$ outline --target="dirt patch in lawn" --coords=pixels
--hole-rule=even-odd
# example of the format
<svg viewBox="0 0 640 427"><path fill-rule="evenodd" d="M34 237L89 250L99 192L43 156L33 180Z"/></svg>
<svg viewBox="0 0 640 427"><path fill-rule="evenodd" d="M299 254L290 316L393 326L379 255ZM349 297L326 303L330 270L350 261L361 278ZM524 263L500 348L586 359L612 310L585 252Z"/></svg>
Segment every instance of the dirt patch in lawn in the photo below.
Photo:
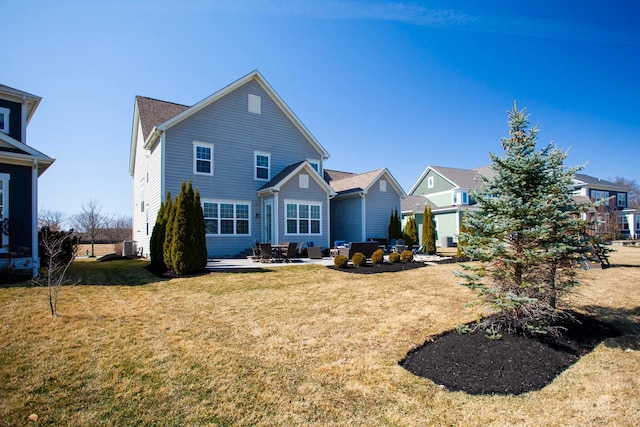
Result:
<svg viewBox="0 0 640 427"><path fill-rule="evenodd" d="M464 391L470 394L511 394L515 395L543 388L581 357L591 351L606 338L620 336L620 332L614 328L591 317L573 313L575 321L565 320L562 326L565 328L558 337L545 337L541 339L528 338L521 335L504 334L500 339L490 339L485 336L484 330L477 330L472 333L458 333L454 329L436 337L410 352L399 364L416 375L428 378L451 391Z"/></svg>

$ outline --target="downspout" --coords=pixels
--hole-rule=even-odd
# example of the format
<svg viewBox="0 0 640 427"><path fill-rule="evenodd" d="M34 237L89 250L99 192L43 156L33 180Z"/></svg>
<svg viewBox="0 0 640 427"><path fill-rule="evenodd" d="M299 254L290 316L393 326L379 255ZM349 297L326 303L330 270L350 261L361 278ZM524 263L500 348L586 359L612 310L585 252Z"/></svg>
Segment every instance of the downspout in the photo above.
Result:
<svg viewBox="0 0 640 427"><path fill-rule="evenodd" d="M366 241L366 224L367 220L366 207L366 192L362 191L358 193L361 198L362 220L362 231L361 229L362 236L361 241L364 242Z"/></svg>
<svg viewBox="0 0 640 427"><path fill-rule="evenodd" d="M39 255L38 232L38 213L37 209L38 197L37 191L38 187L37 185L38 175L38 163L37 159L34 159L34 163L32 169L32 244L33 276L37 276L39 267Z"/></svg>
<svg viewBox="0 0 640 427"><path fill-rule="evenodd" d="M273 219L272 217L273 225L273 232L272 239L274 244L279 242L279 225L280 221L279 214L279 199L278 201L279 190L270 189L270 191L273 195L274 204L273 211Z"/></svg>
<svg viewBox="0 0 640 427"><path fill-rule="evenodd" d="M25 95L22 96L21 112L22 116L21 125L21 142L25 144L27 144L26 140L27 118L27 108L26 106L27 100Z"/></svg>

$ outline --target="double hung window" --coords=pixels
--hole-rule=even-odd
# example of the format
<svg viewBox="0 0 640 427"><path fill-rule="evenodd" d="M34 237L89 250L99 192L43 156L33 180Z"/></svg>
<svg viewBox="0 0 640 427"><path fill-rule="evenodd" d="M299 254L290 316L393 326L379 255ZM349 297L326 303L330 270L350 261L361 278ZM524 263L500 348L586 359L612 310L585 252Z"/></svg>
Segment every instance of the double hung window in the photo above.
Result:
<svg viewBox="0 0 640 427"><path fill-rule="evenodd" d="M220 201L205 201L203 204L203 212L205 220L206 234L223 235L249 235L249 222L250 214L249 203Z"/></svg>
<svg viewBox="0 0 640 427"><path fill-rule="evenodd" d="M203 175L213 175L213 160L214 146L213 144L194 141L193 145L194 151L194 157L193 170L194 174Z"/></svg>
<svg viewBox="0 0 640 427"><path fill-rule="evenodd" d="M263 152L258 152L254 152L255 158L255 173L254 178L257 180L264 180L266 181L270 179L270 154Z"/></svg>
<svg viewBox="0 0 640 427"><path fill-rule="evenodd" d="M291 202L286 202L286 234L291 235L319 235L321 232L321 203Z"/></svg>

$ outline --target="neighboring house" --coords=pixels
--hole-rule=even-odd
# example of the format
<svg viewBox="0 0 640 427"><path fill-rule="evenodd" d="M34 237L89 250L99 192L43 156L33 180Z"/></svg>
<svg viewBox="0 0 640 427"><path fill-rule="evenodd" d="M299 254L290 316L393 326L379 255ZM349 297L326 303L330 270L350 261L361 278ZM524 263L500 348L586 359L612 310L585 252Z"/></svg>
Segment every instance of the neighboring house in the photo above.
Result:
<svg viewBox="0 0 640 427"><path fill-rule="evenodd" d="M22 274L35 275L39 266L38 247L37 209L38 191L38 178L55 160L27 145L27 127L41 100L40 97L0 84L0 225L2 225L0 232L0 269L11 269L12 274Z"/></svg>
<svg viewBox="0 0 640 427"><path fill-rule="evenodd" d="M192 106L181 105L139 96L135 99L129 170L133 180L133 238L144 255L148 255L149 241L160 205L169 190L174 198L178 195L182 181L191 181L199 189L207 230L206 238L208 257L233 257L248 250L252 241L269 242L309 242L326 248L330 246L331 204L337 193L323 178L324 164L330 155L300 121L258 71L254 71ZM397 192L395 180L385 170L377 179L387 181L393 192ZM368 187L362 190L373 192ZM388 225L388 216L383 222Z"/></svg>
<svg viewBox="0 0 640 427"><path fill-rule="evenodd" d="M331 201L331 241L342 240L349 242L361 242L373 239L387 239L389 222L394 210L401 211L401 200L407 195L389 171L384 168L365 173L359 174L324 169L324 177L336 194Z"/></svg>
<svg viewBox="0 0 640 427"><path fill-rule="evenodd" d="M624 239L637 239L640 232L640 211L629 207L629 188L604 180L583 174L576 174L574 181L574 194L578 197L587 198L591 201L598 204L595 209L587 214L587 218L593 221L595 226L594 233L604 235L613 235L617 234ZM615 219L613 224L611 218Z"/></svg>
<svg viewBox="0 0 640 427"><path fill-rule="evenodd" d="M407 198L403 200L402 213L404 222L409 215L414 215L420 231L425 203L431 207L435 221L437 244L456 243L462 218L465 212L478 209L476 202L471 195L471 190L475 190L483 183L481 176L490 178L494 175L490 165L474 169L462 169L434 166L428 166L410 190ZM605 230L608 219L615 214L618 232L625 238L636 238L640 229L640 218L636 210L628 208L628 188L583 174L576 174L574 181L574 195L579 202L581 198L586 202L606 199L608 203L603 204L608 209L590 212L590 219L595 219L601 230Z"/></svg>
<svg viewBox="0 0 640 427"><path fill-rule="evenodd" d="M461 221L465 211L477 209L475 200L470 196L470 191L479 187L482 183L481 175L488 178L493 175L490 167L483 167L476 169L463 169L435 166L428 166L423 172L411 189L407 198L403 200L402 207L403 226L408 215L414 215L418 229L418 236L421 236L424 208L429 205L432 210L436 232L436 243L440 246L449 246L457 241Z"/></svg>

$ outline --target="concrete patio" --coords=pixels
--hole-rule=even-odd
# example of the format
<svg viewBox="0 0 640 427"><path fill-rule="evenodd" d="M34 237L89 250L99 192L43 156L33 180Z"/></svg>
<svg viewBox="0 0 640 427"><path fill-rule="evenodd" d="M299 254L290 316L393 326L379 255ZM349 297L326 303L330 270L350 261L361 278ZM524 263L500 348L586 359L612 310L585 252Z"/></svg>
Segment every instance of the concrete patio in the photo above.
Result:
<svg viewBox="0 0 640 427"><path fill-rule="evenodd" d="M267 270L287 266L318 265L328 266L333 265L333 258L327 257L320 259L301 258L290 262L260 262L245 258L232 258L228 259L224 258L216 259L209 259L207 263L207 270L214 272L225 272L232 271L245 272Z"/></svg>

